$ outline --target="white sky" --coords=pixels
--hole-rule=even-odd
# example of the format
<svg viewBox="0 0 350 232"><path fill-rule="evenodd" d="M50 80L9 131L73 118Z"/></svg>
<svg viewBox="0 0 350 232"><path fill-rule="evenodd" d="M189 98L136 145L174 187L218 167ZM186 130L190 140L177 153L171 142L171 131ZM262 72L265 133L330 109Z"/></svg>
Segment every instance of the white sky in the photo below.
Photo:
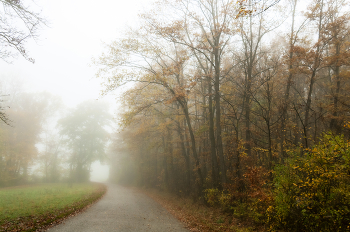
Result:
<svg viewBox="0 0 350 232"><path fill-rule="evenodd" d="M104 51L103 42L108 43L117 37L120 36L125 26L134 24L137 20L137 14L143 11L153 0L35 0L35 3L42 8L42 14L49 22L49 27L43 28L38 41L31 41L27 44L26 48L31 57L35 59L35 64L30 63L20 56L10 64L0 60L1 76L16 76L25 80L25 91L47 91L61 96L65 104L70 107L74 107L77 104L87 99L98 99L101 88L99 80L94 77L95 73L95 67L89 67L92 57L97 57ZM102 166L98 162L93 164L92 179L102 181L107 177L106 166ZM108 97L109 101L113 101L113 97Z"/></svg>
<svg viewBox="0 0 350 232"><path fill-rule="evenodd" d="M89 67L92 57L97 57L103 52L103 42L108 43L118 36L123 30L125 24L132 25L137 19L137 15L151 0L73 0L36 0L36 2L42 9L43 14L49 22L49 27L43 28L38 41L30 41L26 47L31 57L35 59L34 65L19 57L10 64L0 61L0 68L3 75L22 76L26 81L26 89L30 91L41 91L45 90L55 94L61 95L65 103L69 106L74 106L85 99L98 98L100 90L99 80L94 78L95 72L95 67Z"/></svg>

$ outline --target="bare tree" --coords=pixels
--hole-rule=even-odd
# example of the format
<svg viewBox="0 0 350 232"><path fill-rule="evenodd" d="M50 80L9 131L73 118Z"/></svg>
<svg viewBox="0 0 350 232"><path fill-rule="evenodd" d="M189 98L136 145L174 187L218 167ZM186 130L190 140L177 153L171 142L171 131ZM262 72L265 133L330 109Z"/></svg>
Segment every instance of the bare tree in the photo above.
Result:
<svg viewBox="0 0 350 232"><path fill-rule="evenodd" d="M34 59L29 56L25 48L25 43L31 38L37 38L39 30L41 26L46 24L46 21L40 16L40 12L33 11L28 5L24 5L29 1L11 0L0 0L2 6L0 9L0 59L4 60L8 62L19 53L27 60L34 63Z"/></svg>
<svg viewBox="0 0 350 232"><path fill-rule="evenodd" d="M23 1L17 0L0 0L2 6L0 9L0 59L9 62L19 53L27 60L34 64L35 60L29 56L25 48L25 43L31 38L35 39L38 35L38 31L41 26L46 24L46 21L41 17L39 12L34 11L27 5ZM5 107L0 106L0 121L1 121L8 125L10 124L10 120L7 115L5 111ZM0 103L2 103L1 99Z"/></svg>

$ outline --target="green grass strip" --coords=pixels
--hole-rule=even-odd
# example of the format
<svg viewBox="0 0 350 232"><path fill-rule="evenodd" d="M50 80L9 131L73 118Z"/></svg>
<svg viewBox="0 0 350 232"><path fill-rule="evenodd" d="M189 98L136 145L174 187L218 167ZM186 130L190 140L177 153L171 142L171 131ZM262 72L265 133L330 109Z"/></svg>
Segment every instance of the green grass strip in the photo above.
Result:
<svg viewBox="0 0 350 232"><path fill-rule="evenodd" d="M60 183L61 184L44 184L40 185L19 187L0 189L0 231L34 231L38 229L42 229L48 227L53 224L74 213L78 212L101 197L106 192L106 185L89 183L68 185Z"/></svg>

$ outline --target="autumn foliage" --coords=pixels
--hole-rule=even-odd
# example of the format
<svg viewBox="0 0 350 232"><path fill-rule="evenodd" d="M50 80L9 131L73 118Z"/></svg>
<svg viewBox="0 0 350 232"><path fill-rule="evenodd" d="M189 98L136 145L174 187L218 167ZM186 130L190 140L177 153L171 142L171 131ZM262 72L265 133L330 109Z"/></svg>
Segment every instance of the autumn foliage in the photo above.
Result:
<svg viewBox="0 0 350 232"><path fill-rule="evenodd" d="M104 81L105 94L128 86L119 99L123 106L120 121L122 132L116 133L112 153L116 180L169 191L179 196L189 196L242 218L247 217L258 223L270 223L281 229L284 225L305 224L305 220L316 222L320 218L329 216L328 208L323 214L315 215L306 208L294 211L297 216L304 214L306 218L291 222L292 216L278 207L283 207L277 200L281 197L277 181L286 174L281 171L287 169L295 157L307 166L312 156L312 149L326 149L324 133L331 131L334 135L343 136L345 142L349 137L349 129L343 126L349 119L349 47L350 43L349 10L345 1L338 0L288 1L222 1L206 0L202 1L172 0L158 2L151 11L140 15L139 27L127 30L124 37L108 45L105 52L94 63L100 68L97 76ZM340 214L337 207L339 218L338 225L345 223L346 214ZM271 216L267 210L278 211L279 219ZM311 174L306 172L301 179L314 178ZM324 207L333 203L324 200ZM324 210L320 205L313 210ZM327 228L321 225L309 224L321 228ZM334 177L330 182L340 182ZM291 180L289 184L300 184ZM332 217L324 224L330 224Z"/></svg>
<svg viewBox="0 0 350 232"><path fill-rule="evenodd" d="M285 165L280 165L276 167L274 182L275 188L275 206L270 206L267 211L273 225L293 231L348 231L350 224L350 190L349 188L350 176L349 170L350 166L350 143L342 136L335 136L330 133L324 135L321 141L310 149L306 150L303 156L300 156L298 149L290 151L290 157Z"/></svg>

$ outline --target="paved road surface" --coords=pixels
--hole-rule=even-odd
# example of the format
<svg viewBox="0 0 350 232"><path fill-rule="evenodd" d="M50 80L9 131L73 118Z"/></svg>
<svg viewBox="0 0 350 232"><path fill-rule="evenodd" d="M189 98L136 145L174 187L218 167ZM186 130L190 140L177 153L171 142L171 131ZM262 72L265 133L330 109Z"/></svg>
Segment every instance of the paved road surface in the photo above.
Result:
<svg viewBox="0 0 350 232"><path fill-rule="evenodd" d="M157 232L188 232L189 230L185 229L183 225L161 206L148 197L142 194L120 186L114 185L108 185L108 190L105 196L98 202L89 208L84 212L68 219L60 224L48 230L50 232L109 232L113 231L120 232L142 232L146 231Z"/></svg>

